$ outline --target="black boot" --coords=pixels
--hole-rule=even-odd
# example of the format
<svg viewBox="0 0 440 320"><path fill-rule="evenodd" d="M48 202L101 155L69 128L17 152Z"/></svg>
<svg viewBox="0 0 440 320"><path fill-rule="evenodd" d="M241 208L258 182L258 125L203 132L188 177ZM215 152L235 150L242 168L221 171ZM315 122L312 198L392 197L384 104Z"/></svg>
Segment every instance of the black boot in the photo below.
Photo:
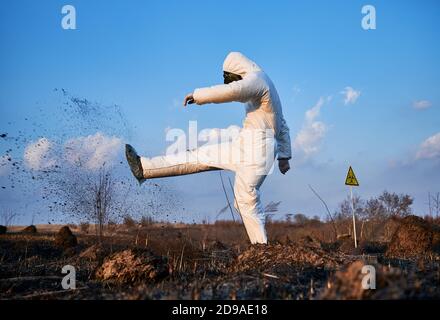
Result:
<svg viewBox="0 0 440 320"><path fill-rule="evenodd" d="M126 154L126 158L129 165L132 173L136 179L137 179L140 184L146 180L143 177L143 170L140 158L137 153L135 149L130 145L126 144L125 152Z"/></svg>

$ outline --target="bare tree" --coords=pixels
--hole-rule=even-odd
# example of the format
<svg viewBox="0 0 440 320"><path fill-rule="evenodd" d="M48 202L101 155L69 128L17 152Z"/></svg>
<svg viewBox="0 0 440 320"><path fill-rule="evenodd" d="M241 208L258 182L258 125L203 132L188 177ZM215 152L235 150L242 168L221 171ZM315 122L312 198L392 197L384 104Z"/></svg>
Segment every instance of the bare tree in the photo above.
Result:
<svg viewBox="0 0 440 320"><path fill-rule="evenodd" d="M56 195L59 200L54 202L60 208L77 218L84 219L95 222L96 232L101 242L103 234L104 227L114 212L115 203L114 202L114 183L111 173L104 164L100 167L98 171L94 172L82 170L80 163L70 170L65 171L63 175L56 180L57 184L53 186L56 191Z"/></svg>
<svg viewBox="0 0 440 320"><path fill-rule="evenodd" d="M432 212L431 199L431 195L429 191L428 193L428 203L429 215L432 216Z"/></svg>
<svg viewBox="0 0 440 320"><path fill-rule="evenodd" d="M80 160L69 166L64 166L60 171L53 171L48 175L50 183L46 190L48 198L52 199L50 209L57 212L61 211L81 221L85 220L94 223L96 227L96 233L100 242L103 238L104 228L109 220L116 215L117 203L120 199L115 198L115 182L112 177L111 168L104 163L96 170L86 170Z"/></svg>
<svg viewBox="0 0 440 320"><path fill-rule="evenodd" d="M401 194L399 195L395 193L389 193L388 191L384 191L378 198L382 203L385 209L385 214L388 216L396 216L403 217L408 215L412 213L411 204L412 206L413 201L412 197L408 195Z"/></svg>
<svg viewBox="0 0 440 320"><path fill-rule="evenodd" d="M13 209L7 208L2 208L2 209L0 212L1 224L7 227L11 226L13 222L17 217L17 213L12 210Z"/></svg>
<svg viewBox="0 0 440 320"><path fill-rule="evenodd" d="M440 213L440 192L438 192L434 195L431 195L431 193L428 193L428 202L430 214L430 216L434 216L437 218L439 217Z"/></svg>
<svg viewBox="0 0 440 320"><path fill-rule="evenodd" d="M113 191L114 191L112 178L110 172L106 171L105 167L102 167L92 188L92 200L94 203L94 210L93 217L96 221L98 232L99 239L102 240L104 225L108 222L110 213L110 209L112 205L113 195Z"/></svg>
<svg viewBox="0 0 440 320"><path fill-rule="evenodd" d="M340 203L338 211L335 214L335 220L340 220L351 219L352 215L351 203L351 199L350 196L346 196L348 197ZM364 202L358 195L354 195L353 198L353 206L356 217L360 218L364 216Z"/></svg>
<svg viewBox="0 0 440 320"><path fill-rule="evenodd" d="M364 210L364 218L368 220L382 220L386 218L386 210L381 200L374 198L370 198L372 199L367 200Z"/></svg>

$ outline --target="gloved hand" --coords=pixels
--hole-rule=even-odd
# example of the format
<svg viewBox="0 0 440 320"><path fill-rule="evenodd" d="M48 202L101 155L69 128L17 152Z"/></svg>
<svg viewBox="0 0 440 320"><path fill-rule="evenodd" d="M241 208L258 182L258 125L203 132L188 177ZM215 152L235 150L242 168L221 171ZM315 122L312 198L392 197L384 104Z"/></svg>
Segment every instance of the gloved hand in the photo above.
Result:
<svg viewBox="0 0 440 320"><path fill-rule="evenodd" d="M279 169L282 174L285 174L289 169L290 171L290 166L289 161L288 159L281 159L277 160L279 161Z"/></svg>
<svg viewBox="0 0 440 320"><path fill-rule="evenodd" d="M193 95L193 93L189 93L191 94L187 94L184 99L184 106L188 105L186 104L191 104L195 103Z"/></svg>

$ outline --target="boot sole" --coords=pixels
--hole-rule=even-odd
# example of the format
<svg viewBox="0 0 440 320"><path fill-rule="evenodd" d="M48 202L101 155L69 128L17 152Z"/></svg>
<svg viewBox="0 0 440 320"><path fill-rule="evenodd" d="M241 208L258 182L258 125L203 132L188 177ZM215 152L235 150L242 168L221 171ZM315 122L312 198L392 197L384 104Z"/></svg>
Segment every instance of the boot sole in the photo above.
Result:
<svg viewBox="0 0 440 320"><path fill-rule="evenodd" d="M139 157L136 151L131 145L127 144L126 143L125 150L126 158L129 165L131 171L134 176L138 181L140 184L146 180L143 177L143 171L141 162Z"/></svg>

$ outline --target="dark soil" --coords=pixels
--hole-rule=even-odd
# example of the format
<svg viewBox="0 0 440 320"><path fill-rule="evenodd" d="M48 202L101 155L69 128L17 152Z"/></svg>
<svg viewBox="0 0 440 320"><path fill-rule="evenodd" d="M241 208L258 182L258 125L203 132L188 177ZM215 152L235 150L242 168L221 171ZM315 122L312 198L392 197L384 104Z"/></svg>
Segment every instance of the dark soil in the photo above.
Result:
<svg viewBox="0 0 440 320"><path fill-rule="evenodd" d="M402 298L421 299L440 298L440 259L432 246L435 236L423 236L416 239L431 239L419 247L409 246L409 235L401 240L402 227L408 219L399 225L400 233L389 243L361 240L357 250L352 250L350 239L346 239L345 249L340 242L326 242L311 236L294 237L296 231L303 235L305 231L283 226L283 230L289 232L289 237L282 237L281 231L266 245L248 245L244 229L238 224L190 225L177 227L170 225L153 225L131 232L123 229L99 242L95 236L77 233L77 245L69 248L59 244L56 234L47 234L40 232L35 234L9 233L0 236L0 299L398 299ZM375 266L377 275L376 290L363 290L362 285L362 267L367 264ZM62 290L61 281L64 276L61 271L65 265L73 265L76 271L76 290ZM417 225L411 224L411 230L430 232L436 227L416 220ZM400 254L391 256L390 251Z"/></svg>

